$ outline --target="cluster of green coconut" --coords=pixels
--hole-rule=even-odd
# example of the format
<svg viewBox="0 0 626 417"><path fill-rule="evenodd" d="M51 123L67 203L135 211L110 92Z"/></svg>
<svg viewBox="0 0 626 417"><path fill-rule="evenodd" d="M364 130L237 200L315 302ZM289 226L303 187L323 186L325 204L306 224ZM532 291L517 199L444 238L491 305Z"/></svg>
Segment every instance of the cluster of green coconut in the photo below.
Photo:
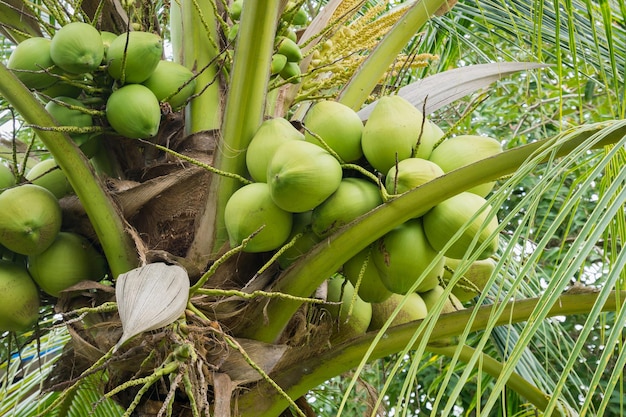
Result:
<svg viewBox="0 0 626 417"><path fill-rule="evenodd" d="M59 184L67 179L57 177L59 170L47 170L52 165L47 160L34 166L29 173L46 169L42 176L34 173L36 181L17 184L11 168L0 162L0 250L0 331L24 331L29 329L38 321L41 296L41 292L53 297L58 297L63 291L84 280L98 281L104 278L106 273L106 262L86 237L63 228L62 210L56 195L44 186L50 186L60 192Z"/></svg>
<svg viewBox="0 0 626 417"><path fill-rule="evenodd" d="M481 136L460 136L445 138L443 131L401 96L385 96L378 101L365 124L352 109L333 101L319 101L305 114L303 133L285 119L278 118L265 121L254 135L246 154L247 169L253 182L236 191L226 205L225 222L232 246L244 244L244 251L255 252L280 251L279 264L285 268L316 244L353 220L392 199L451 171L502 151L500 143L492 138ZM371 306L378 305L410 291L420 276L424 274L415 294L441 294L445 271L453 270L471 246L478 261L466 278L474 280L454 293L464 301L475 296L495 266L490 258L497 249L497 218L491 214L485 198L491 191L495 183L486 183L450 198L434 207L423 215L408 221L389 232L346 263L339 273L358 289L358 299ZM466 223L471 224L454 243L448 244Z"/></svg>
<svg viewBox="0 0 626 417"><path fill-rule="evenodd" d="M297 39L296 28L306 24L308 20L306 12L294 2L289 1L287 4L280 20L277 30L271 64L271 75L293 83L300 82L301 69L300 64L303 58L302 52L297 43ZM239 28L239 24L243 4L243 0L237 0L230 5L229 11L229 15L232 21L227 37L230 42L235 42Z"/></svg>
<svg viewBox="0 0 626 417"><path fill-rule="evenodd" d="M74 131L70 135L87 155L91 156L97 146L98 136L95 125L109 126L120 135L129 138L148 138L157 134L161 119L161 103L166 102L175 110L183 106L195 90L195 76L189 69L177 63L163 59L163 43L159 35L142 31L131 31L119 35L108 32L101 32L91 25L83 22L72 22L60 28L51 39L43 37L32 37L17 45L8 60L7 67L29 88L38 92L40 97L47 103L46 107L61 126L69 127Z"/></svg>

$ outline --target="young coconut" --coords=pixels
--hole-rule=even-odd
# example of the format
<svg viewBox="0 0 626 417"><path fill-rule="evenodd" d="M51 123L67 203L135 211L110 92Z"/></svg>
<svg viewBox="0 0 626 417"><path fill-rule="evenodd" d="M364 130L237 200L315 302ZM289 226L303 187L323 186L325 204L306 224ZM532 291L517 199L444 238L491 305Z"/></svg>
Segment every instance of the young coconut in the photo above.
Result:
<svg viewBox="0 0 626 417"><path fill-rule="evenodd" d="M307 129L311 132L319 136L332 150L336 152L343 161L350 162L360 159L363 155L361 144L361 138L363 130L363 124L357 113L349 107L336 101L325 100L317 102L307 113L303 121ZM317 138L307 131L305 134L305 140L319 146L323 146Z"/></svg>
<svg viewBox="0 0 626 417"><path fill-rule="evenodd" d="M44 292L57 298L62 291L82 281L88 280L99 281L104 277L106 271L104 258L97 252L86 238L78 234L67 232L60 232L53 243L44 251L38 254L28 256L28 270L34 280Z"/></svg>
<svg viewBox="0 0 626 417"><path fill-rule="evenodd" d="M38 162L26 173L25 178L33 184L41 186L53 193L57 199L59 199L72 192L73 190L63 171L58 166L56 161L52 158Z"/></svg>
<svg viewBox="0 0 626 417"><path fill-rule="evenodd" d="M39 316L39 311L40 301L38 289L25 268L8 261L0 260L0 332L7 331L24 331L30 329L36 322Z"/></svg>
<svg viewBox="0 0 626 417"><path fill-rule="evenodd" d="M446 173L461 167L498 154L502 152L502 147L499 141L490 137L473 135L460 135L444 141L433 150L429 158L432 162L436 163ZM474 187L467 190L482 197L488 196L496 182L489 182Z"/></svg>
<svg viewBox="0 0 626 417"><path fill-rule="evenodd" d="M448 248L444 255L451 258L462 259L475 239L476 243L473 248L473 252L478 250L481 245L486 243L487 245L479 254L478 259L485 259L490 257L496 252L498 245L498 236L489 238L496 230L498 226L498 219L487 206L477 217L476 213L487 203L485 199L473 193L467 192L462 192L442 202L426 213L423 217L424 230L431 246L438 251L443 251L447 244L460 229L464 228L462 235ZM463 227L468 223L467 227Z"/></svg>
<svg viewBox="0 0 626 417"><path fill-rule="evenodd" d="M11 70L18 79L28 88L39 90L49 87L59 79L47 72L53 70L55 65L50 55L50 48L51 40L43 37L33 37L23 41L17 45L9 57L7 64L7 68Z"/></svg>
<svg viewBox="0 0 626 417"><path fill-rule="evenodd" d="M141 83L148 79L156 68L162 58L163 50L163 43L161 37L152 33L140 31L132 31L121 34L117 37L110 44L107 52L108 72L114 79L119 80L123 83Z"/></svg>
<svg viewBox="0 0 626 417"><path fill-rule="evenodd" d="M48 190L40 186L32 184L24 184L4 191L0 195L0 244L17 254L29 255L41 253L52 244L60 230L62 222L62 212L57 198Z"/></svg>
<svg viewBox="0 0 626 417"><path fill-rule="evenodd" d="M293 223L291 232L287 241L291 241L296 235L301 234L301 236L297 239L293 245L282 252L277 260L281 268L285 269L299 258L305 254L314 246L321 241L321 238L314 233L311 229L311 223L312 211L293 214Z"/></svg>
<svg viewBox="0 0 626 417"><path fill-rule="evenodd" d="M326 237L344 225L382 204L382 199L378 187L368 180L357 178L344 178L340 183L336 191L323 202L313 209L311 223L312 229L319 237Z"/></svg>
<svg viewBox="0 0 626 417"><path fill-rule="evenodd" d="M327 280L328 286L327 301L335 304L329 304L324 307L336 321L333 325L333 333L330 339L335 343L339 343L360 335L365 333L369 327L372 316L372 308L371 304L364 301L357 295L355 294L353 285L340 274L336 274Z"/></svg>
<svg viewBox="0 0 626 417"><path fill-rule="evenodd" d="M343 265L343 274L347 277L356 289L357 284L362 270L363 271L359 286L357 290L358 294L364 301L372 303L379 303L384 301L392 295L392 294L383 283L378 270L374 264L371 254L373 250L371 246L369 246L350 259Z"/></svg>
<svg viewBox="0 0 626 417"><path fill-rule="evenodd" d="M424 278L414 291L425 292L435 287L443 273L444 258L440 258L431 269L427 269L431 262L437 257L438 253L429 243L424 232L421 219L412 219L390 231L375 244L372 256L375 264L380 273L381 279L386 287L391 291L398 294L404 294L408 292L420 276L425 273Z"/></svg>
<svg viewBox="0 0 626 417"><path fill-rule="evenodd" d="M295 140L304 140L304 135L300 132L287 120L283 118L273 118L263 122L255 133L248 146L246 154L246 165L251 178L258 182L267 182L267 170L269 162L279 146L288 141Z"/></svg>
<svg viewBox="0 0 626 417"><path fill-rule="evenodd" d="M114 130L121 135L130 138L149 138L155 136L158 131L160 123L161 113L159 101L150 89L140 84L128 84L112 92L107 102L106 107L106 116L109 123Z"/></svg>
<svg viewBox="0 0 626 417"><path fill-rule="evenodd" d="M399 162L390 169L387 174L385 180L385 186L388 193L393 195L400 194L411 190L444 174L443 170L435 163L425 159L419 158L407 158Z"/></svg>
<svg viewBox="0 0 626 417"><path fill-rule="evenodd" d="M420 293L420 295L424 301L426 305L428 311L431 311L439 301L440 299L444 297L444 293L445 289L439 285L437 285L432 289L428 291ZM454 294L450 293L446 298L442 307L441 312L442 314L454 312L464 309L464 307L461 302Z"/></svg>
<svg viewBox="0 0 626 417"><path fill-rule="evenodd" d="M142 83L152 91L160 102L166 99L174 111L180 109L194 93L196 84L193 72L183 65L170 61L160 60L153 73Z"/></svg>
<svg viewBox="0 0 626 417"><path fill-rule="evenodd" d="M391 323L391 326L394 326L425 318L428 312L426 304L419 294L415 293L406 294L406 300ZM404 300L405 296L400 294L392 294L389 298L382 302L372 304L372 318L370 323L369 330L377 330L381 329L391 316L400 303Z"/></svg>
<svg viewBox="0 0 626 417"><path fill-rule="evenodd" d="M16 179L12 169L8 166L0 162L0 193L6 189L15 185L16 183Z"/></svg>
<svg viewBox="0 0 626 417"><path fill-rule="evenodd" d="M470 300L479 295L485 288L488 281L495 270L496 262L490 258L474 261L460 279L454 285L451 291L462 303ZM461 260L450 258L446 258L443 276L443 281L448 285L454 274L461 264Z"/></svg>
<svg viewBox="0 0 626 417"><path fill-rule="evenodd" d="M272 198L276 204L284 210L295 213L308 211L314 209L336 191L342 180L342 168L338 161L329 153L320 147L305 141L294 140L285 142L277 148L268 166L267 178Z"/></svg>
<svg viewBox="0 0 626 417"><path fill-rule="evenodd" d="M230 198L225 207L224 220L231 247L237 246L254 234L244 248L244 252L263 252L270 251L280 248L288 239L292 230L293 218L292 213L285 211L275 204L270 194L269 186L265 183L253 183L244 186L236 191Z"/></svg>
<svg viewBox="0 0 626 417"><path fill-rule="evenodd" d="M54 63L63 70L73 74L81 74L91 72L97 69L103 61L104 55L104 47L101 36L99 31L89 24L82 22L72 22L59 29L53 36L50 47L50 55Z"/></svg>
<svg viewBox="0 0 626 417"><path fill-rule="evenodd" d="M368 162L377 170L382 173L386 173L394 166L397 161L412 157L421 132L424 118L423 114L409 102L399 95L381 97L372 111L364 127L361 140L363 153Z"/></svg>
<svg viewBox="0 0 626 417"><path fill-rule="evenodd" d="M82 102L74 98L61 96L55 98L47 103L45 108L56 121L58 122L59 126L70 127L89 127L93 126L93 119L91 115L81 110L87 108ZM93 133L68 133L72 139L88 157L93 156L95 141L92 142Z"/></svg>

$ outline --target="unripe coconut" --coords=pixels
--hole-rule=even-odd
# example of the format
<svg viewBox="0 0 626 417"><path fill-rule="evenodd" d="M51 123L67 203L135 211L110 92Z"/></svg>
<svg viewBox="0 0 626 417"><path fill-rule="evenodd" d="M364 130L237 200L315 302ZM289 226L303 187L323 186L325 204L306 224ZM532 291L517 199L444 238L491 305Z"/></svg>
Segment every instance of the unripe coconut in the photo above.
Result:
<svg viewBox="0 0 626 417"><path fill-rule="evenodd" d="M357 178L344 178L340 183L336 191L318 206L314 208L311 221L312 230L320 237L325 237L331 234L349 222L377 207L383 202L378 187L368 180Z"/></svg>
<svg viewBox="0 0 626 417"><path fill-rule="evenodd" d="M59 80L47 88L39 89L39 96L43 101L47 103L53 98L63 97L67 97L75 99L82 93L83 89L77 85L73 85L63 80Z"/></svg>
<svg viewBox="0 0 626 417"><path fill-rule="evenodd" d="M132 31L121 34L112 41L107 52L108 72L114 79L120 80L124 83L142 83L153 73L162 57L163 51L163 45L161 37L152 33L140 31Z"/></svg>
<svg viewBox="0 0 626 417"><path fill-rule="evenodd" d="M461 228L474 217L477 211L486 204L486 200L478 195L468 192L462 192L442 202L433 208L423 216L424 230L431 246L438 251L443 251L444 247ZM490 240L489 236L498 228L498 220L495 215L489 216L490 208L488 207L477 216L471 222L461 235L445 253L446 257L459 259L463 258L473 240L478 236L473 251L477 250L483 243L488 242L487 247L479 254L478 259L486 259L494 254L498 246L498 235ZM487 225L478 233L485 221Z"/></svg>
<svg viewBox="0 0 626 417"><path fill-rule="evenodd" d="M34 280L44 292L57 298L62 291L82 281L88 280L99 281L104 277L106 271L103 257L96 251L88 240L80 235L68 232L60 232L53 243L42 253L28 256L28 270Z"/></svg>
<svg viewBox="0 0 626 417"><path fill-rule="evenodd" d="M451 292L462 302L468 301L477 296L484 290L488 281L495 270L496 262L490 258L474 261L460 279L456 280ZM450 258L446 258L443 277L443 281L448 285L453 276L454 272L460 267L461 260Z"/></svg>
<svg viewBox="0 0 626 417"><path fill-rule="evenodd" d="M6 165L0 162L0 192L4 191L3 190L13 186L17 183L12 169Z"/></svg>
<svg viewBox="0 0 626 417"><path fill-rule="evenodd" d="M59 199L73 191L73 190L63 171L58 166L54 159L50 158L39 162L31 168L25 176L25 178L33 184L41 186L53 193L57 199Z"/></svg>
<svg viewBox="0 0 626 417"><path fill-rule="evenodd" d="M28 255L41 253L51 245L60 230L62 222L62 212L57 198L48 190L40 186L32 184L24 184L7 190L0 194L0 243L10 250L20 254Z"/></svg>
<svg viewBox="0 0 626 417"><path fill-rule="evenodd" d="M287 120L283 118L273 118L263 122L255 133L249 144L246 154L246 165L251 178L258 182L267 182L267 169L270 161L279 146L288 141L304 139L304 135L300 132Z"/></svg>
<svg viewBox="0 0 626 417"><path fill-rule="evenodd" d="M232 3L229 7L228 11L230 18L234 21L238 21L240 18L243 7L243 0L236 0L232 2Z"/></svg>
<svg viewBox="0 0 626 417"><path fill-rule="evenodd" d="M249 238L253 233L258 232L252 237L243 250L247 252L265 252L280 248L287 240L291 232L293 219L292 214L282 209L274 203L270 195L269 185L263 183L253 183L244 186L236 191L229 199L225 207L224 220L231 246L234 247L240 245L244 239Z"/></svg>
<svg viewBox="0 0 626 417"><path fill-rule="evenodd" d="M55 83L58 79L44 70L52 70L54 63L50 55L50 50L51 40L43 37L33 37L23 41L17 45L9 57L7 64L7 68L11 70L20 81L28 88L40 90L48 87Z"/></svg>
<svg viewBox="0 0 626 417"><path fill-rule="evenodd" d="M411 293L406 296L407 298L400 310L391 323L391 326L394 326L407 323L412 321L424 319L428 313L426 305L418 293ZM390 317L397 307L403 300L405 296L398 294L392 294L389 298L382 302L372 304L372 318L370 324L369 330L377 330L381 329Z"/></svg>
<svg viewBox="0 0 626 417"><path fill-rule="evenodd" d="M407 158L392 167L388 172L385 179L385 185L386 189L389 194L401 194L426 183L444 174L443 170L436 164L428 160L420 158Z"/></svg>
<svg viewBox="0 0 626 417"><path fill-rule="evenodd" d="M340 274L336 274L328 280L327 301L333 303L341 303L339 304L330 304L323 306L337 322L333 326L333 334L330 339L335 343L342 342L365 333L369 327L372 316L372 309L371 304L364 301L357 295L355 296L353 285Z"/></svg>
<svg viewBox="0 0 626 417"><path fill-rule="evenodd" d="M127 84L113 92L107 101L106 108L106 116L109 123L114 130L121 135L130 138L149 138L155 136L158 132L160 122L161 114L159 101L150 89L140 84Z"/></svg>
<svg viewBox="0 0 626 417"><path fill-rule="evenodd" d="M295 140L284 143L278 147L268 166L267 178L272 198L276 204L284 210L291 212L303 212L311 210L320 204L336 191L342 180L342 169L340 164L333 156L323 149L308 142Z"/></svg>
<svg viewBox="0 0 626 417"><path fill-rule="evenodd" d="M357 113L349 107L336 101L325 100L317 102L307 113L303 121L307 129L321 138L330 148L336 152L343 161L350 162L360 159L363 155L361 144L361 138L363 130L363 124ZM306 131L304 139L319 146L323 146L318 139Z"/></svg>
<svg viewBox="0 0 626 417"><path fill-rule="evenodd" d="M380 97L364 127L361 141L363 152L367 160L374 168L382 173L387 173L396 162L413 156L413 152L416 145L422 129L423 117L422 113L404 98L396 95Z"/></svg>
<svg viewBox="0 0 626 417"><path fill-rule="evenodd" d="M297 63L301 61L303 57L302 52L300 48L295 41L286 37L279 37L278 42L277 53L286 56L288 62L293 62Z"/></svg>
<svg viewBox="0 0 626 417"><path fill-rule="evenodd" d="M360 252L345 263L343 267L343 274L347 277L356 289L359 280L359 276L364 265L365 267L357 291L359 295L364 301L372 303L378 303L382 302L391 296L392 292L387 289L383 283L379 272L371 258L371 246L369 246ZM367 263L365 266L366 259Z"/></svg>
<svg viewBox="0 0 626 417"><path fill-rule="evenodd" d="M444 297L444 293L445 289L439 285L437 285L432 289L428 291L419 293L426 305L428 311L432 310L442 297ZM441 314L449 313L459 311L465 308L464 307L461 302L454 294L450 293L446 298L443 305L441 310Z"/></svg>
<svg viewBox="0 0 626 417"><path fill-rule="evenodd" d="M296 84L301 81L301 70L299 64L295 62L287 62L284 67L279 74L282 79L287 80L291 83Z"/></svg>
<svg viewBox="0 0 626 417"><path fill-rule="evenodd" d="M425 271L427 273L415 291L420 292L428 291L438 285L439 278L443 273L444 258L440 258L431 269L427 271L429 264L434 260L438 253L429 243L424 232L421 219L412 219L390 231L375 244L372 256L374 262L380 273L381 278L385 286L394 293L406 294Z"/></svg>
<svg viewBox="0 0 626 417"><path fill-rule="evenodd" d="M104 49L104 57L103 61L107 62L106 61L110 44L119 36L116 34L111 32L105 31L101 31L100 33Z"/></svg>
<svg viewBox="0 0 626 417"><path fill-rule="evenodd" d="M498 154L502 152L502 147L499 141L490 137L473 135L460 135L462 136L453 137L444 141L434 149L429 158L443 169L446 173L461 167ZM483 197L490 193L496 182L488 182L469 189L468 191Z"/></svg>
<svg viewBox="0 0 626 417"><path fill-rule="evenodd" d="M166 100L174 110L180 109L194 93L196 84L193 72L183 65L170 61L160 60L152 75L142 83L153 92L159 101Z"/></svg>
<svg viewBox="0 0 626 417"><path fill-rule="evenodd" d="M272 56L270 73L273 75L278 74L282 71L287 63L287 57L281 54L276 53L272 55Z"/></svg>
<svg viewBox="0 0 626 417"><path fill-rule="evenodd" d="M283 251L277 260L281 268L285 269L299 258L309 252L311 248L321 241L321 238L314 233L311 229L311 223L312 211L301 213L293 213L293 223L291 232L287 242L291 241L296 235L301 234L301 235L292 246Z"/></svg>
<svg viewBox="0 0 626 417"><path fill-rule="evenodd" d="M80 108L87 108L83 103L76 99L69 97L57 97L47 103L45 107L54 119L58 122L59 126L72 127L89 127L93 126L93 120L91 115L85 112L80 110ZM69 133L69 135L76 144L82 147L86 145L91 139L93 134L87 133Z"/></svg>
<svg viewBox="0 0 626 417"><path fill-rule="evenodd" d="M419 143L413 153L413 157L425 159L429 159L432 152L436 143L444 136L444 132L437 125L431 121L425 118L422 130L422 134L419 139Z"/></svg>
<svg viewBox="0 0 626 417"><path fill-rule="evenodd" d="M50 47L50 55L54 63L63 70L73 74L81 74L91 72L97 69L103 60L104 54L104 47L101 36L99 31L89 24L82 22L72 22L59 29L53 36Z"/></svg>
<svg viewBox="0 0 626 417"><path fill-rule="evenodd" d="M40 302L38 289L25 268L16 264L2 260L0 263L0 332L5 331L25 331L31 328L37 321L39 314L39 310Z"/></svg>

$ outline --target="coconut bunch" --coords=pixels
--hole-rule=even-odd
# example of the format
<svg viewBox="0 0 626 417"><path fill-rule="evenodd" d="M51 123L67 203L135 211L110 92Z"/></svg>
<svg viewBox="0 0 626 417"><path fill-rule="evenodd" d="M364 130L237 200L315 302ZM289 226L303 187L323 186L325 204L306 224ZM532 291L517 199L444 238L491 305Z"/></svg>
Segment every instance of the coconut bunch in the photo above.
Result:
<svg viewBox="0 0 626 417"><path fill-rule="evenodd" d="M25 40L16 47L8 59L7 67L30 89L35 90L46 104L46 108L61 126L66 127L71 137L90 158L97 150L101 127L110 127L119 135L129 138L149 138L157 134L161 121L161 103L166 103L174 110L181 109L195 91L195 76L189 69L177 63L163 59L163 43L159 35L142 31L131 31L119 35L108 32L101 32L91 25L83 22L72 22L60 28L51 38L35 37Z"/></svg>
<svg viewBox="0 0 626 417"><path fill-rule="evenodd" d="M334 101L320 101L313 105L304 118L302 132L284 118L265 120L251 140L245 157L251 183L235 191L225 207L225 222L231 246L243 245L243 252L275 252L281 267L286 268L322 240L357 218L400 195L461 167L502 152L500 143L493 138L469 135L445 138L442 130L401 96L386 96L379 99L366 124L351 108ZM450 295L450 304L456 308L480 293L494 268L491 258L498 246L498 221L485 198L495 186L492 182L480 185L450 198L392 230L345 263L340 272L350 285L343 284L342 289L355 288L358 298L348 295L350 299L378 305L410 291L428 300L439 299L446 281L458 284L459 289ZM459 260L470 256L478 259L462 277L451 280Z"/></svg>

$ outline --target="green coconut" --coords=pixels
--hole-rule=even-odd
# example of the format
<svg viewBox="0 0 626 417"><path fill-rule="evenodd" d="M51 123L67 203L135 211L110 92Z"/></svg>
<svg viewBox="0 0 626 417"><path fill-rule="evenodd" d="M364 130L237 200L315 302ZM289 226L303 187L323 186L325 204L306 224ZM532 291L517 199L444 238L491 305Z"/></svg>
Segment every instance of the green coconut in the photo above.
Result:
<svg viewBox="0 0 626 417"><path fill-rule="evenodd" d="M370 181L358 178L344 178L340 183L335 192L318 206L313 209L311 224L313 230L319 237L325 237L331 234L341 227L378 206L383 202L378 187Z"/></svg>
<svg viewBox="0 0 626 417"><path fill-rule="evenodd" d="M381 97L372 111L364 127L361 140L363 153L368 162L377 170L382 173L386 173L394 166L397 161L412 157L420 135L424 118L422 113L404 98L396 95Z"/></svg>
<svg viewBox="0 0 626 417"><path fill-rule="evenodd" d="M20 81L29 88L39 90L49 87L59 79L45 70L52 71L55 65L50 55L50 50L51 40L43 37L33 37L23 41L17 45L9 57L7 64L7 68L11 70Z"/></svg>
<svg viewBox="0 0 626 417"><path fill-rule="evenodd" d="M444 293L445 289L439 285L437 285L432 289L428 291L419 293L426 305L428 311L431 311L439 301L440 299L444 297ZM455 312L464 309L464 307L461 302L454 294L450 293L443 302L443 305L441 311L442 314Z"/></svg>
<svg viewBox="0 0 626 417"><path fill-rule="evenodd" d="M446 173L459 168L498 154L502 152L502 147L499 141L490 137L474 135L462 135L448 139L444 141L434 149L429 158L433 162L440 166ZM478 195L484 197L490 193L496 182L488 182L469 189L468 191Z"/></svg>
<svg viewBox="0 0 626 417"><path fill-rule="evenodd" d="M291 83L296 84L301 81L301 70L299 64L295 62L287 62L283 68L279 73L279 74L282 79L287 80Z"/></svg>
<svg viewBox="0 0 626 417"><path fill-rule="evenodd" d="M391 326L395 326L407 323L412 321L424 319L428 313L426 305L424 301L418 293L411 293L406 296L406 300L390 324ZM372 318L370 324L369 330L380 330L391 317L396 308L403 302L405 295L393 294L384 301L379 303L372 303Z"/></svg>
<svg viewBox="0 0 626 417"><path fill-rule="evenodd" d="M272 55L272 57L270 71L271 75L279 74L284 68L287 63L287 57L281 54L276 53Z"/></svg>
<svg viewBox="0 0 626 417"><path fill-rule="evenodd" d="M469 266L466 272L459 279L455 278L455 283L451 291L461 302L466 302L479 295L485 288L488 281L495 270L496 262L490 258L474 261ZM454 274L461 264L461 260L450 258L446 258L443 280L448 286Z"/></svg>
<svg viewBox="0 0 626 417"><path fill-rule="evenodd" d="M82 102L74 98L68 97L57 97L47 103L45 108L58 123L60 126L69 127L89 127L93 126L93 119L91 115L81 110L87 108ZM88 154L90 149L88 144L94 136L93 133L69 133L69 135L76 144Z"/></svg>
<svg viewBox="0 0 626 417"><path fill-rule="evenodd" d="M151 90L160 102L165 101L175 110L180 109L195 92L196 83L193 72L186 67L173 61L160 60L154 71L143 84Z"/></svg>
<svg viewBox="0 0 626 417"><path fill-rule="evenodd" d="M162 58L163 50L163 43L161 37L152 33L140 31L133 31L121 34L114 40L110 44L107 52L108 72L114 79L120 80L124 83L141 83L148 79L156 68Z"/></svg>
<svg viewBox="0 0 626 417"><path fill-rule="evenodd" d="M330 148L336 152L343 161L348 162L352 162L360 159L363 155L361 147L361 138L363 130L363 124L357 113L349 107L336 101L325 100L317 102L307 113L303 121L308 130L305 134L305 140L322 147L322 145L319 140L308 131L318 135Z"/></svg>
<svg viewBox="0 0 626 417"><path fill-rule="evenodd" d="M57 199L59 199L73 191L73 190L67 178L62 170L58 166L54 159L50 158L39 162L36 164L26 173L25 178L33 184L41 186L53 193Z"/></svg>
<svg viewBox="0 0 626 417"><path fill-rule="evenodd" d="M427 291L435 287L443 273L444 260L442 256L432 268L428 268L431 263L437 257L438 253L429 243L424 232L421 219L412 219L390 231L375 244L372 258L380 273L381 280L390 291L400 294L405 294L410 290L423 273L424 277L419 285L414 289L418 292Z"/></svg>
<svg viewBox="0 0 626 417"><path fill-rule="evenodd" d="M62 291L84 280L100 281L104 276L106 272L104 258L100 255L86 238L78 234L67 232L60 232L52 244L44 251L38 254L28 256L28 270L33 279L44 292L57 298Z"/></svg>
<svg viewBox="0 0 626 417"><path fill-rule="evenodd" d="M38 321L40 301L38 289L25 268L21 266L8 261L0 260L0 331L16 331L16 332L28 330Z"/></svg>
<svg viewBox="0 0 626 417"><path fill-rule="evenodd" d="M436 144L444 135L444 133L438 125L426 118L422 127L422 133L418 140L418 143L415 148L413 153L413 157L425 159L429 158Z"/></svg>
<svg viewBox="0 0 626 417"><path fill-rule="evenodd" d="M288 62L293 62L297 63L301 61L303 57L302 52L300 48L295 41L287 37L279 37L278 40L277 53L285 56Z"/></svg>
<svg viewBox="0 0 626 417"><path fill-rule="evenodd" d="M304 135L300 132L287 120L283 118L273 118L263 122L255 133L249 144L246 154L246 165L251 178L258 182L267 182L267 169L270 161L279 146L288 141L304 139Z"/></svg>
<svg viewBox="0 0 626 417"><path fill-rule="evenodd" d="M28 255L41 253L51 245L60 230L62 222L62 212L57 198L48 190L40 186L32 184L25 184L6 190L0 194L0 244L12 251L19 254Z"/></svg>
<svg viewBox="0 0 626 417"><path fill-rule="evenodd" d="M335 343L339 343L360 335L366 332L370 324L372 316L372 309L371 304L364 301L357 295L355 295L353 285L340 274L336 274L327 281L327 301L332 304L325 305L323 308L329 312L336 322L333 326L333 333L330 339Z"/></svg>
<svg viewBox="0 0 626 417"><path fill-rule="evenodd" d="M253 183L244 186L236 191L229 199L225 207L224 220L231 247L237 246L254 234L243 249L246 252L263 252L270 251L280 248L289 238L293 222L292 214L282 209L274 203L270 195L269 185L262 183Z"/></svg>
<svg viewBox="0 0 626 417"><path fill-rule="evenodd" d="M386 189L389 194L402 194L445 174L439 166L433 162L422 158L408 158L399 162L390 169L387 174L385 180L385 185Z"/></svg>
<svg viewBox="0 0 626 417"><path fill-rule="evenodd" d="M101 31L100 33L104 49L104 60L106 63L106 59L108 54L108 50L110 46L110 44L119 36L116 34L111 32L105 31Z"/></svg>
<svg viewBox="0 0 626 417"><path fill-rule="evenodd" d="M277 148L268 166L267 178L272 198L277 205L288 212L304 212L314 209L336 191L342 180L342 168L338 161L330 154L320 147L305 141L294 140L285 142Z"/></svg>
<svg viewBox="0 0 626 417"><path fill-rule="evenodd" d="M387 289L383 283L379 272L371 258L371 246L369 246L347 261L343 266L343 274L348 278L355 288L359 285L357 291L359 295L364 301L372 303L378 303L382 302L391 296L392 292ZM361 278L359 284L359 276Z"/></svg>
<svg viewBox="0 0 626 417"><path fill-rule="evenodd" d="M445 256L451 258L462 259L475 239L476 243L473 248L472 253L477 251L482 244L487 245L479 254L477 259L485 259L491 257L498 248L498 235L492 238L489 237L498 228L498 220L495 215L491 215L489 206L476 217L476 213L487 203L485 199L473 193L463 192L452 197L442 202L433 208L423 216L424 230L431 246L438 251L443 251L447 244L460 229L465 228L462 234L445 252ZM468 226L464 227L467 222Z"/></svg>
<svg viewBox="0 0 626 417"><path fill-rule="evenodd" d="M139 84L127 84L113 92L107 101L106 108L106 116L109 123L114 130L119 134L128 138L149 138L156 135L160 126L161 113L159 101L151 90L143 85Z"/></svg>
<svg viewBox="0 0 626 417"><path fill-rule="evenodd" d="M15 185L16 183L16 179L14 175L13 170L8 166L0 162L0 193L6 189Z"/></svg>
<svg viewBox="0 0 626 417"><path fill-rule="evenodd" d="M73 74L81 74L91 72L97 69L102 63L104 56L104 47L101 36L99 31L89 24L82 22L72 22L59 29L53 36L50 47L50 55L54 63L63 70Z"/></svg>

